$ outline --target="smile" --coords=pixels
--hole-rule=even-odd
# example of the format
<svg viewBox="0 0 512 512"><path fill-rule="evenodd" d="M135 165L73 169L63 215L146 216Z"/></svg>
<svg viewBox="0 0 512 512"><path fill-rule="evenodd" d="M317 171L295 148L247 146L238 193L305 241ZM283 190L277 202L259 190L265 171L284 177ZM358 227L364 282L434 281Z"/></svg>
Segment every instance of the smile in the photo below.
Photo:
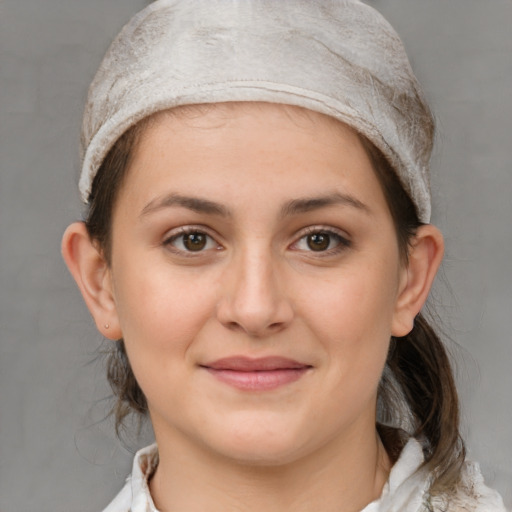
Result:
<svg viewBox="0 0 512 512"><path fill-rule="evenodd" d="M218 360L201 366L217 379L222 382L238 389L246 391L269 391L294 382L298 380L312 368L312 366L289 359L280 357L270 357L253 359L241 356L237 356Z"/></svg>

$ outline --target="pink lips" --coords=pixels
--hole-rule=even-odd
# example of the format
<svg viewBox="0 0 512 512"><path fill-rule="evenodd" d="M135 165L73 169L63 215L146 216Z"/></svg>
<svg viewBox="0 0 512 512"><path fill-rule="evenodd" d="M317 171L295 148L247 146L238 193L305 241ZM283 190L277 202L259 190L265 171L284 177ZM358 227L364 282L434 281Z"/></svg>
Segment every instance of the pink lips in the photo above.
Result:
<svg viewBox="0 0 512 512"><path fill-rule="evenodd" d="M306 364L289 359L280 357L269 357L254 359L241 356L235 357L225 358L200 366L207 370L220 381L239 389L249 391L262 391L271 390L298 380L312 367Z"/></svg>

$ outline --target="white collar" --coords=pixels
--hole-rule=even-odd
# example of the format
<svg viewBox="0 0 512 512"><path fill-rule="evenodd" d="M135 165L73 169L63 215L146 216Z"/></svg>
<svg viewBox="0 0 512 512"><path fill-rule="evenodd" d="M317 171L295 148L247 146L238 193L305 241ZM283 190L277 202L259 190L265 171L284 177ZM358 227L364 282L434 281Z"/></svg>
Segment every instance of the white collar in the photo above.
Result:
<svg viewBox="0 0 512 512"><path fill-rule="evenodd" d="M398 460L393 466L380 498L366 506L361 512L419 512L423 510L423 506L428 498L428 490L429 480L424 470L417 471L424 459L420 443L412 437L403 449ZM131 488L131 512L158 512L154 504L149 491L148 481L159 462L157 445L153 444L138 451L135 455L131 477L127 483Z"/></svg>

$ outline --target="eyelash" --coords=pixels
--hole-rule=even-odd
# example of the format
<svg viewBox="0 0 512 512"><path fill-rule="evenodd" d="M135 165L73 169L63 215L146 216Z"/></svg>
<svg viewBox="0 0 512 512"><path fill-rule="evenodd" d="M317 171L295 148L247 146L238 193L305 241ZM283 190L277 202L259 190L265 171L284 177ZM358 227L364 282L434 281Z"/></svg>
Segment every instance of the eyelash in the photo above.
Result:
<svg viewBox="0 0 512 512"><path fill-rule="evenodd" d="M336 255L346 249L351 247L352 243L345 235L330 227L313 226L307 228L301 235L299 239L290 246L293 247L298 245L301 241L305 241L307 244L307 238L313 235L326 235L329 239L329 246L334 239L337 243L334 247L323 250L316 251L312 249L304 251L314 254L319 257L324 257ZM304 250L302 249L294 249L297 250Z"/></svg>
<svg viewBox="0 0 512 512"><path fill-rule="evenodd" d="M324 228L320 226L313 226L305 229L297 240L289 246L292 250L308 252L315 254L319 257L331 256L339 253L348 248L352 245L350 240L333 228ZM173 233L164 240L163 245L167 247L175 253L189 257L196 257L208 250L212 250L214 247L205 247L213 242L216 250L221 250L222 246L218 243L212 235L208 234L202 226L179 227L178 232ZM328 243L330 246L333 240L337 242L335 247L328 247L324 250L320 250L316 251L310 248L310 250L297 248L298 244L303 241L307 243L307 238L313 235L323 235L328 237ZM182 244L186 243L184 239L188 235L201 235L206 237L205 246L196 251L176 247L173 243L182 238Z"/></svg>
<svg viewBox="0 0 512 512"><path fill-rule="evenodd" d="M202 235L206 237L206 244L213 242L217 251L223 248L216 242L215 238L206 232L203 226L190 226L188 227L182 227L178 229L178 232L173 233L163 241L163 245L179 255L184 255L187 257L193 257L198 256L206 250L211 250L212 247L206 249L203 247L196 251L178 248L172 244L182 238L182 245L185 241L184 238L188 235Z"/></svg>

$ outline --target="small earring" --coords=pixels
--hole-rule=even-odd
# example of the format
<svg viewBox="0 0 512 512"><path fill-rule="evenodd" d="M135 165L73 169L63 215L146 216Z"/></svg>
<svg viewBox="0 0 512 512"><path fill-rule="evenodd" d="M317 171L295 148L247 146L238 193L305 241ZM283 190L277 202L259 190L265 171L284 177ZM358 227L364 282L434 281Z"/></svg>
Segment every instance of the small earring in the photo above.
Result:
<svg viewBox="0 0 512 512"><path fill-rule="evenodd" d="M109 324L105 324L104 326L106 330L107 329L108 330L110 326Z"/></svg>

